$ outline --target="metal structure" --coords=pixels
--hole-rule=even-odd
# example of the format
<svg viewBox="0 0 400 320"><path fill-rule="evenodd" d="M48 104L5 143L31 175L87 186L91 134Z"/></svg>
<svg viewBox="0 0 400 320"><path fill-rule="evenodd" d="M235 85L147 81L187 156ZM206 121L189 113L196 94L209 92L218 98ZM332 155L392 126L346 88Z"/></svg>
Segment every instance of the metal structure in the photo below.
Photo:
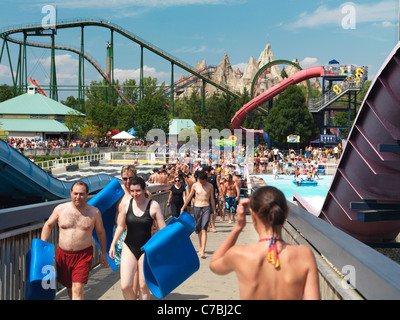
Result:
<svg viewBox="0 0 400 320"><path fill-rule="evenodd" d="M363 241L375 241L392 240L400 233L400 192L399 183L400 173L399 169L400 159L400 83L399 79L400 69L400 42L394 49L382 66L370 88L359 111L348 137L348 141L344 149L335 175L320 214L320 217L356 238Z"/></svg>
<svg viewBox="0 0 400 320"><path fill-rule="evenodd" d="M278 65L286 65L291 66L295 68L300 71L303 70L299 65L293 62L286 60L274 60L264 66L258 71L253 80L250 92L252 100L256 95L257 90L260 84L262 79L268 74L270 73L271 66L272 67ZM307 90L306 103L308 102L311 91L311 84L309 80L308 79L306 80L307 86L306 85Z"/></svg>
<svg viewBox="0 0 400 320"><path fill-rule="evenodd" d="M121 91L116 85L114 81L114 56L113 52L114 44L114 33L117 33L130 40L136 43L140 46L140 90L139 99L143 98L143 53L144 49L148 50L165 60L171 62L171 83L170 90L171 92L170 103L173 108L174 103L173 99L174 85L174 67L177 66L202 80L204 89L206 82L236 98L241 96L230 90L224 86L196 71L193 67L170 54L136 35L121 27L108 21L93 19L74 19L68 20L57 21L54 26L46 26L46 30L40 23L36 24L23 25L7 28L0 32L0 36L3 40L2 48L0 54L0 62L5 52L7 53L14 89L17 94L27 89L27 46L46 48L51 50L50 93L50 97L57 100L58 96L57 91L57 84L55 58L55 50L64 50L73 52L79 55L78 97L80 102L83 101L84 93L85 81L84 60L88 61L100 74L107 83L112 91L117 93L128 105L134 107L131 102L126 99ZM110 31L110 39L108 47L108 57L109 67L105 73L94 60L85 53L85 37L84 30L88 27L94 27L105 28ZM63 29L70 29L73 28L81 28L81 41L79 49L68 46L56 45L55 38L58 32ZM9 43L14 43L19 45L19 52L15 77L9 47ZM28 42L27 39L34 36L46 36L51 37L51 44L34 42ZM14 35L22 34L23 40L15 38Z"/></svg>

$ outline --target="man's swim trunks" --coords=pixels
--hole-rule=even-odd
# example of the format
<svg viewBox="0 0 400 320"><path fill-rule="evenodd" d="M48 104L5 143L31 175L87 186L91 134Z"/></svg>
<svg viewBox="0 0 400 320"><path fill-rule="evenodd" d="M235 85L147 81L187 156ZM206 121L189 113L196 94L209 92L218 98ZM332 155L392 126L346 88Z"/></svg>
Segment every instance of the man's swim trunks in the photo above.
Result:
<svg viewBox="0 0 400 320"><path fill-rule="evenodd" d="M207 230L210 218L211 209L210 206L200 207L195 207L197 206L193 207L193 214L195 222L195 232L198 234L202 230Z"/></svg>
<svg viewBox="0 0 400 320"><path fill-rule="evenodd" d="M93 247L91 246L87 248L79 251L66 251L59 247L58 248L56 256L57 280L64 286L71 289L73 281L74 282L87 284L88 279L90 270L92 266L93 252Z"/></svg>
<svg viewBox="0 0 400 320"><path fill-rule="evenodd" d="M237 204L236 197L230 197L226 196L225 199L225 204L226 212L229 213L236 213Z"/></svg>

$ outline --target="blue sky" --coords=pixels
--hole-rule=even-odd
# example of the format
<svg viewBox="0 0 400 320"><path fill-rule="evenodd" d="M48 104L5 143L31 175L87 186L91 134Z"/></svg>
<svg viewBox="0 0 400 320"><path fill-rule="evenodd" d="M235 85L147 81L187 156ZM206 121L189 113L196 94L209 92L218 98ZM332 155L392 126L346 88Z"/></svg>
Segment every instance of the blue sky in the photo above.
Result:
<svg viewBox="0 0 400 320"><path fill-rule="evenodd" d="M42 13L43 6L51 5L57 8L57 21L75 18L102 18L118 25L191 65L204 59L210 65L218 65L226 52L232 65L242 68L252 56L257 59L267 43L271 44L275 59L299 60L303 68L326 64L333 58L344 64L367 65L373 78L398 41L399 0L367 0L350 2L329 0L324 1L272 0L89 0L40 1L2 0L0 15L1 28L21 24L36 22L40 24L46 13ZM114 36L115 76L122 81L128 78L139 78L140 59L138 46L117 34ZM106 65L106 42L111 37L108 31L88 26L85 30L85 50L105 71ZM50 50L28 48L28 75L45 85L50 73ZM70 52L57 51L57 80L59 84L77 85L78 57ZM145 50L145 76L157 77L160 81L170 82L170 63ZM68 30L59 30L55 43L80 47L80 29ZM11 83L8 61L4 55L0 67L0 83ZM99 76L90 65L85 64L85 81L100 80ZM10 44L15 69L17 46ZM175 67L175 81L181 74L188 75L185 71ZM45 39L29 37L30 41L45 41Z"/></svg>

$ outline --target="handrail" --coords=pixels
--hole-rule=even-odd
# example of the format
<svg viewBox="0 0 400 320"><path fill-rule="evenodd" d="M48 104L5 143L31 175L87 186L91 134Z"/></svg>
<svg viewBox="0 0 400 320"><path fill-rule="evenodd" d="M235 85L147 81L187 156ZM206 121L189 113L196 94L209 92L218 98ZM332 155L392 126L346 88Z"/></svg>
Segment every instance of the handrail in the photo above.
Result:
<svg viewBox="0 0 400 320"><path fill-rule="evenodd" d="M363 77L359 81L355 82L344 81L339 87L340 91L338 92L334 91L333 89L328 91L323 95L319 98L315 100L309 100L309 110L312 112L318 112L338 99L350 91L361 91L365 83L368 78L368 68L365 67Z"/></svg>
<svg viewBox="0 0 400 320"><path fill-rule="evenodd" d="M68 166L68 165L80 163L87 163L92 161L103 160L105 159L105 154L103 153L101 154L93 154L81 156L72 157L68 158L56 159L38 162L35 162L35 164L42 168L47 170L50 169Z"/></svg>

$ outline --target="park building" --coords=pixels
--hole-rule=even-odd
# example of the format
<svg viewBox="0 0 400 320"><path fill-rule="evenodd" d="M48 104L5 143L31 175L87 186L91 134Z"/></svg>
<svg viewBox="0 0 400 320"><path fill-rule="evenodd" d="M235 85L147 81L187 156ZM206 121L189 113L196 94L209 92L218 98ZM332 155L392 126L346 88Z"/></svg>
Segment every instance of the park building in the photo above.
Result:
<svg viewBox="0 0 400 320"><path fill-rule="evenodd" d="M75 110L64 105L38 92L38 88L33 85L29 85L27 93L18 96L0 103L0 129L8 133L8 137L28 139L41 138L42 140L56 138L66 138L70 130L64 125L65 117ZM85 116L81 112L80 115Z"/></svg>

